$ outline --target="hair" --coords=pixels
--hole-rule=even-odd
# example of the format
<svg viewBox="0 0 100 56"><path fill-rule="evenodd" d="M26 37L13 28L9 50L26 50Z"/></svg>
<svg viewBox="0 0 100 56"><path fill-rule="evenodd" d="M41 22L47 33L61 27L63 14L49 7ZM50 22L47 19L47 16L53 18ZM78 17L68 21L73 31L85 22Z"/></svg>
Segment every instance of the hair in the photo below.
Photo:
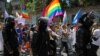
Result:
<svg viewBox="0 0 100 56"><path fill-rule="evenodd" d="M4 29L3 28L3 24L4 23L0 22L0 30Z"/></svg>
<svg viewBox="0 0 100 56"><path fill-rule="evenodd" d="M67 24L67 26L70 26L72 24Z"/></svg>

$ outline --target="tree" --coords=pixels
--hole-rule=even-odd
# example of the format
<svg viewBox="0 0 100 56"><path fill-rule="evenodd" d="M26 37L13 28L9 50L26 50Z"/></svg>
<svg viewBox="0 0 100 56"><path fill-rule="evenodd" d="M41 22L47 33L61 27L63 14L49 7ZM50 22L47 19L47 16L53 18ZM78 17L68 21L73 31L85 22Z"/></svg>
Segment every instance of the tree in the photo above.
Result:
<svg viewBox="0 0 100 56"><path fill-rule="evenodd" d="M46 0L36 0L34 1L35 9L36 14L40 14L42 10L45 6L46 2L43 2Z"/></svg>

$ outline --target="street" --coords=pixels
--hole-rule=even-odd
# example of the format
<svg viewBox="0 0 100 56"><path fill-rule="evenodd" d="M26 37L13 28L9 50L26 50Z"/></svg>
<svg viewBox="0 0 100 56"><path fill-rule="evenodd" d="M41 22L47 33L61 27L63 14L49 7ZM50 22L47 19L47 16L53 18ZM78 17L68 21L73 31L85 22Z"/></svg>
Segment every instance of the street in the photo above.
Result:
<svg viewBox="0 0 100 56"><path fill-rule="evenodd" d="M100 56L100 46L98 52L97 50L97 55ZM65 53L61 53L65 56L67 56L67 54Z"/></svg>

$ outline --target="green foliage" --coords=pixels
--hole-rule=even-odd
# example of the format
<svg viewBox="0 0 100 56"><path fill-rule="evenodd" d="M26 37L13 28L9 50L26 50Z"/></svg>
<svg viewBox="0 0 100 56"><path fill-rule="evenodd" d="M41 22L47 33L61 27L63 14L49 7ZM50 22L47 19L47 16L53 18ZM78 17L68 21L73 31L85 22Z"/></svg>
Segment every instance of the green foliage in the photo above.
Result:
<svg viewBox="0 0 100 56"><path fill-rule="evenodd" d="M37 14L41 13L42 9L49 4L52 0L20 0L22 4L25 4L27 8L28 11L32 10L35 14ZM79 6L86 6L93 5L100 4L100 0L69 0L71 4L71 8ZM63 0L59 0L61 4L62 9L65 10L67 8L68 8L66 3L64 2L61 1ZM66 1L67 0L65 0L65 1Z"/></svg>
<svg viewBox="0 0 100 56"><path fill-rule="evenodd" d="M34 0L20 0L21 4L22 5L26 5L26 9L29 14L34 12L34 6L35 8L34 4Z"/></svg>
<svg viewBox="0 0 100 56"><path fill-rule="evenodd" d="M78 0L80 6L81 1L83 4L81 4L85 6L96 5L100 4L100 0Z"/></svg>
<svg viewBox="0 0 100 56"><path fill-rule="evenodd" d="M6 10L8 11L8 15L9 13L10 15L13 8L11 4L12 3L7 3L6 6Z"/></svg>
<svg viewBox="0 0 100 56"><path fill-rule="evenodd" d="M30 0L31 4L33 1L34 0Z"/></svg>
<svg viewBox="0 0 100 56"><path fill-rule="evenodd" d="M36 14L41 13L41 12L44 7L46 3L44 1L40 0L36 0L34 1L35 9Z"/></svg>
<svg viewBox="0 0 100 56"><path fill-rule="evenodd" d="M31 7L32 3L28 2L26 5L27 8L31 9L32 7L32 5Z"/></svg>
<svg viewBox="0 0 100 56"><path fill-rule="evenodd" d="M46 0L46 5L47 5L53 0Z"/></svg>

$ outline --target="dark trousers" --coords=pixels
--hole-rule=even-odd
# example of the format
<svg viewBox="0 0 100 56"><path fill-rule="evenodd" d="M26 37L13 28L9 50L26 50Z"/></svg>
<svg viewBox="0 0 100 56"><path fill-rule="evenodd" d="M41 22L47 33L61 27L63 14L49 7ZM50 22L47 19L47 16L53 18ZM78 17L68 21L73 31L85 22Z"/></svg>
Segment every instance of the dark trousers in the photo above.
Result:
<svg viewBox="0 0 100 56"><path fill-rule="evenodd" d="M48 51L46 49L42 49L38 54L38 56L48 56Z"/></svg>
<svg viewBox="0 0 100 56"><path fill-rule="evenodd" d="M43 45L43 47L42 45L38 51L38 56L48 56L48 47L45 45Z"/></svg>
<svg viewBox="0 0 100 56"><path fill-rule="evenodd" d="M37 55L37 50L36 46L31 44L31 47L33 56L37 56L38 54Z"/></svg>
<svg viewBox="0 0 100 56"><path fill-rule="evenodd" d="M76 50L77 56L88 56L89 49L88 51L87 46L88 45L82 45L82 42L81 44L77 44L76 46Z"/></svg>
<svg viewBox="0 0 100 56"><path fill-rule="evenodd" d="M100 46L97 46L93 44L92 43L90 51L89 56L97 56L97 51L99 47Z"/></svg>
<svg viewBox="0 0 100 56"><path fill-rule="evenodd" d="M4 42L4 56L19 56L19 52L18 48L17 43L13 43L13 42L9 44L7 43L5 44Z"/></svg>
<svg viewBox="0 0 100 56"><path fill-rule="evenodd" d="M68 53L68 45L67 45L67 42L62 41L62 45L63 45L63 47L65 47L65 51L66 51L66 53ZM62 49L63 49L63 48Z"/></svg>
<svg viewBox="0 0 100 56"><path fill-rule="evenodd" d="M56 44L55 40L50 40L50 52L51 52L50 56L55 56L56 54Z"/></svg>
<svg viewBox="0 0 100 56"><path fill-rule="evenodd" d="M4 56L19 56L19 52L17 48L13 48L12 52L13 51L14 52L12 54L9 53L11 52L6 49L4 49Z"/></svg>

